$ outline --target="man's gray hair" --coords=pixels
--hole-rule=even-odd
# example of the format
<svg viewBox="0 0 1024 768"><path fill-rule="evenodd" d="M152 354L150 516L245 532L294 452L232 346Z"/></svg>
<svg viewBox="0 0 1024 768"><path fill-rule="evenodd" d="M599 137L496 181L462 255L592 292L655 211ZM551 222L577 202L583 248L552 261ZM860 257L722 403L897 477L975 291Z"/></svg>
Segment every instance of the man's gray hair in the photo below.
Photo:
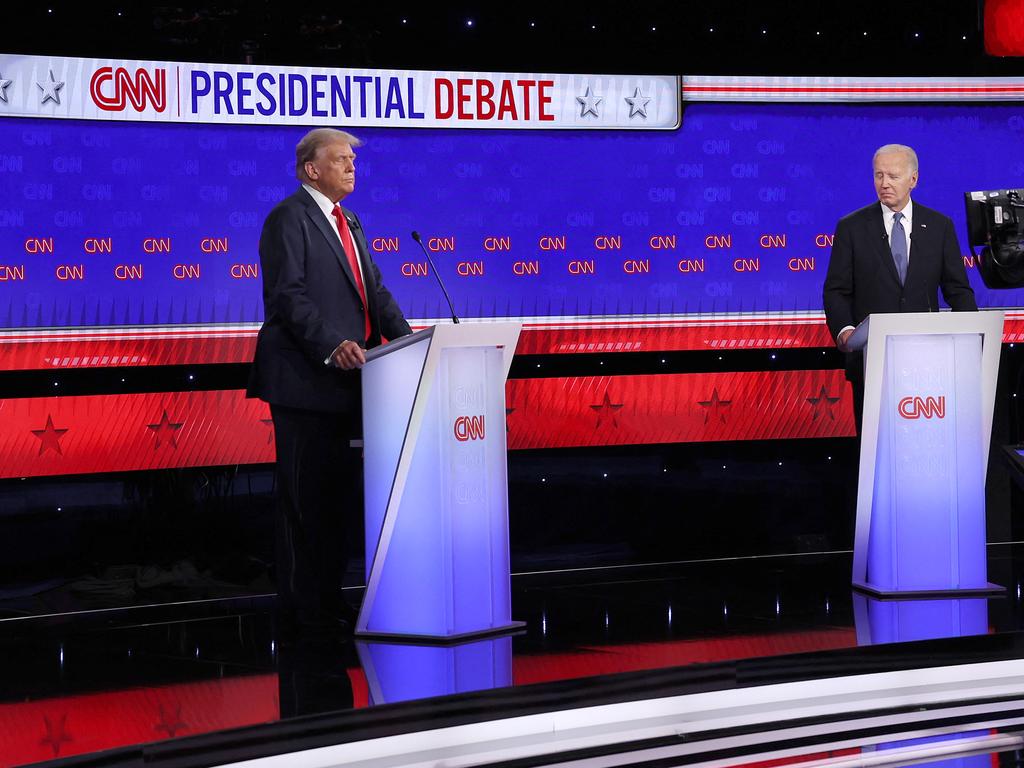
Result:
<svg viewBox="0 0 1024 768"><path fill-rule="evenodd" d="M888 144L878 148L874 154L872 164L881 155L885 154L902 153L907 156L911 172L917 172L919 168L918 158L915 151L909 146L898 144Z"/></svg>
<svg viewBox="0 0 1024 768"><path fill-rule="evenodd" d="M299 142L296 147L296 177L301 181L305 182L310 181L305 171L305 164L315 159L318 151L322 148L334 143L346 143L353 147L361 146L363 142L348 132L331 128L317 128L308 132Z"/></svg>

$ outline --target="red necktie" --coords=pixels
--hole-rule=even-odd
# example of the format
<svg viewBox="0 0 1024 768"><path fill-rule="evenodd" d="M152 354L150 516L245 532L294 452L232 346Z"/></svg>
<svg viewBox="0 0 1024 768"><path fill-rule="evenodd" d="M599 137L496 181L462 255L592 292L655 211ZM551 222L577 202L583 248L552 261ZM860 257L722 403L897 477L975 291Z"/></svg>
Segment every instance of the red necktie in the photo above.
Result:
<svg viewBox="0 0 1024 768"><path fill-rule="evenodd" d="M340 205L335 204L332 214L336 221L342 244L355 280L364 310L366 340L370 338L371 332L371 323L368 311L368 304L354 244L348 223L341 210Z"/></svg>

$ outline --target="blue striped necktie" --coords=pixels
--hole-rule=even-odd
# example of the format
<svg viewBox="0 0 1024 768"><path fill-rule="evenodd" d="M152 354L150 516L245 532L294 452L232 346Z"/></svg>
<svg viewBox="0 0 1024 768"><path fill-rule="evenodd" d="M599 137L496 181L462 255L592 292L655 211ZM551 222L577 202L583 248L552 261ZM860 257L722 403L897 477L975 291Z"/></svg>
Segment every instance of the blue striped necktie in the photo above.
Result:
<svg viewBox="0 0 1024 768"><path fill-rule="evenodd" d="M908 250L905 230L901 222L903 214L899 212L894 214L893 225L890 240L891 253L898 273L900 283L902 286L905 282L908 264Z"/></svg>

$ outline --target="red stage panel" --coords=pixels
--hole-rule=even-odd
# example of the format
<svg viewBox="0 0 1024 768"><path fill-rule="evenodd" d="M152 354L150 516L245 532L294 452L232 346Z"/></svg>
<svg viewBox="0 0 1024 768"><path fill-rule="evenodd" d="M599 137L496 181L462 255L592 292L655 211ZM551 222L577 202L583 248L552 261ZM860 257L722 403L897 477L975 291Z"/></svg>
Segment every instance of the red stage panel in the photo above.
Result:
<svg viewBox="0 0 1024 768"><path fill-rule="evenodd" d="M510 381L507 386L508 448L518 449L708 441L852 436L854 432L850 391L841 371L826 370L535 379ZM261 401L246 399L242 390L55 397L0 400L0 474L2 478L262 463L275 461L270 409Z"/></svg>
<svg viewBox="0 0 1024 768"><path fill-rule="evenodd" d="M852 393L841 370L771 371L711 374L678 374L512 380L507 384L508 444L511 449L793 438L845 437L854 435Z"/></svg>
<svg viewBox="0 0 1024 768"><path fill-rule="evenodd" d="M5 427L0 433L0 478L242 464L274 461L274 447L268 406L261 401L246 399L242 390L57 397L0 400L0 421Z"/></svg>

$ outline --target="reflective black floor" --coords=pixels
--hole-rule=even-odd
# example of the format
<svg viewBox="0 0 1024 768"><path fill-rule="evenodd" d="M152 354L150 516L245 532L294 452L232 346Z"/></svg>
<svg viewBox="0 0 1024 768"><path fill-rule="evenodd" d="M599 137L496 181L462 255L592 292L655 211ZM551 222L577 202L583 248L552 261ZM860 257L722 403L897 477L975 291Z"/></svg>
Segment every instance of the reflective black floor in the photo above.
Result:
<svg viewBox="0 0 1024 768"><path fill-rule="evenodd" d="M1006 633L1024 629L1020 596L1024 573L1024 545L991 545L988 578L1008 588L1005 596L987 599L884 604L854 596L850 588L855 447L852 440L674 445L510 454L513 617L527 623L519 635L446 648L359 643L343 635L289 637L275 621L271 559L272 472L266 467L0 482L0 768L195 735L316 713L347 711L475 690L532 684L811 652L842 653L859 645L941 637ZM997 453L989 468L988 529L990 541L1023 539L1024 473ZM363 564L352 559L349 583L359 583ZM362 598L359 587L345 590L353 605Z"/></svg>
<svg viewBox="0 0 1024 768"><path fill-rule="evenodd" d="M340 634L286 639L275 624L272 596L235 598L0 621L0 767L260 723L311 713L335 711L469 691L706 662L745 659L919 639L1012 632L1023 629L1021 587L1024 576L1024 544L990 547L989 578L1009 588L1004 596L984 599L881 602L850 592L850 554L819 554L539 572L513 578L513 616L528 623L522 634L446 648L359 642ZM349 599L357 602L359 590L349 590Z"/></svg>

